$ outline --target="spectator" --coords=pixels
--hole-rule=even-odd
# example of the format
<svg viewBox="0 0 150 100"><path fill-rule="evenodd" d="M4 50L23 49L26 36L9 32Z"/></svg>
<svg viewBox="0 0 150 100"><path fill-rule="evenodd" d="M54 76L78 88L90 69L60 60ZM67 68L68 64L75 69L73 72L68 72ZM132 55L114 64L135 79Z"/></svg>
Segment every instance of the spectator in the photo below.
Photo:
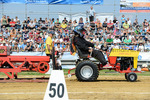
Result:
<svg viewBox="0 0 150 100"><path fill-rule="evenodd" d="M114 46L113 44L112 48L119 49L120 48L119 45L118 46L116 42L114 42Z"/></svg>
<svg viewBox="0 0 150 100"><path fill-rule="evenodd" d="M50 30L53 30L54 28L54 22L52 20L49 25Z"/></svg>
<svg viewBox="0 0 150 100"><path fill-rule="evenodd" d="M44 20L41 25L41 29L44 30L48 29L48 26L45 22ZM51 24L51 28L53 29L54 25L53 23L53 27Z"/></svg>
<svg viewBox="0 0 150 100"><path fill-rule="evenodd" d="M18 44L16 43L15 42L14 47L12 47L11 51L15 52L19 52Z"/></svg>
<svg viewBox="0 0 150 100"><path fill-rule="evenodd" d="M75 19L73 22L73 26L72 24L73 28L74 30L78 24L77 23Z"/></svg>
<svg viewBox="0 0 150 100"><path fill-rule="evenodd" d="M144 48L143 43L139 43L139 45L138 49L140 52L144 52Z"/></svg>
<svg viewBox="0 0 150 100"><path fill-rule="evenodd" d="M60 28L61 22L60 23L59 19L58 17L55 23L55 28Z"/></svg>
<svg viewBox="0 0 150 100"><path fill-rule="evenodd" d="M52 48L53 44L52 43L52 38L53 34L54 33L50 32L48 38L46 40L46 47L45 52L48 57L49 55L51 60L52 58Z"/></svg>
<svg viewBox="0 0 150 100"><path fill-rule="evenodd" d="M71 19L68 23L68 28L66 29L71 30L72 28L72 21Z"/></svg>
<svg viewBox="0 0 150 100"><path fill-rule="evenodd" d="M16 29L17 29L17 23L20 21L17 16L16 16L14 20Z"/></svg>
<svg viewBox="0 0 150 100"><path fill-rule="evenodd" d="M65 22L65 24L68 24L68 20L66 18L66 16L62 22Z"/></svg>
<svg viewBox="0 0 150 100"><path fill-rule="evenodd" d="M45 23L48 25L49 22L47 18L45 18Z"/></svg>
<svg viewBox="0 0 150 100"><path fill-rule="evenodd" d="M35 28L37 28L39 26L36 18L34 18L33 23L35 24Z"/></svg>
<svg viewBox="0 0 150 100"><path fill-rule="evenodd" d="M94 11L93 6L91 6L89 12L90 15L89 16L90 22L94 21L95 15L95 9Z"/></svg>
<svg viewBox="0 0 150 100"><path fill-rule="evenodd" d="M139 44L142 43L140 44L145 44L145 42L142 36L140 36L140 38L138 40L138 44Z"/></svg>
<svg viewBox="0 0 150 100"><path fill-rule="evenodd" d="M84 26L83 20L82 16L79 20L78 26L79 25L80 26Z"/></svg>
<svg viewBox="0 0 150 100"><path fill-rule="evenodd" d="M121 39L120 41L119 36L115 36L115 40L114 38L113 43L120 44L121 43Z"/></svg>
<svg viewBox="0 0 150 100"><path fill-rule="evenodd" d="M101 46L101 50L105 53L108 51L108 47L106 43L105 43Z"/></svg>
<svg viewBox="0 0 150 100"><path fill-rule="evenodd" d="M27 17L27 21L26 19L27 24L29 24L31 20L30 17Z"/></svg>
<svg viewBox="0 0 150 100"><path fill-rule="evenodd" d="M90 24L90 29L93 33L95 30L95 25L94 21L91 21Z"/></svg>
<svg viewBox="0 0 150 100"><path fill-rule="evenodd" d="M10 22L10 27L15 28L16 23L13 18L12 18Z"/></svg>
<svg viewBox="0 0 150 100"><path fill-rule="evenodd" d="M13 28L10 33L10 37L13 38L17 37L16 36L16 32L15 28Z"/></svg>
<svg viewBox="0 0 150 100"><path fill-rule="evenodd" d="M62 30L63 29L66 29L67 27L67 25L64 20L61 25Z"/></svg>
<svg viewBox="0 0 150 100"><path fill-rule="evenodd" d="M122 15L121 21L123 26L123 24L124 24L126 19L125 16L126 15Z"/></svg>
<svg viewBox="0 0 150 100"><path fill-rule="evenodd" d="M4 38L8 39L6 38L10 37L10 34L8 29L7 28L3 34Z"/></svg>
<svg viewBox="0 0 150 100"><path fill-rule="evenodd" d="M27 46L26 40L23 40L23 44L22 42L20 48L21 51L25 51L25 47Z"/></svg>
<svg viewBox="0 0 150 100"><path fill-rule="evenodd" d="M1 20L1 29L4 25L6 27L8 23L8 20L6 19L6 15L3 15L2 19Z"/></svg>
<svg viewBox="0 0 150 100"><path fill-rule="evenodd" d="M99 38L95 35L93 39L93 43L99 42Z"/></svg>
<svg viewBox="0 0 150 100"><path fill-rule="evenodd" d="M34 29L35 27L35 23L31 20L28 25L29 30L30 29Z"/></svg>
<svg viewBox="0 0 150 100"><path fill-rule="evenodd" d="M31 40L31 42L27 42L27 44L24 49L26 51L33 51L34 49L32 42Z"/></svg>
<svg viewBox="0 0 150 100"><path fill-rule="evenodd" d="M138 27L138 20L136 18L135 21L133 23L134 28Z"/></svg>
<svg viewBox="0 0 150 100"><path fill-rule="evenodd" d="M116 30L114 32L115 35L120 36L121 34L120 28L118 27L116 27Z"/></svg>
<svg viewBox="0 0 150 100"><path fill-rule="evenodd" d="M127 37L124 41L124 44L129 45L131 42L131 38L130 40L128 35Z"/></svg>
<svg viewBox="0 0 150 100"><path fill-rule="evenodd" d="M126 31L127 30L129 29L129 25L126 20L124 24L123 23L123 27Z"/></svg>
<svg viewBox="0 0 150 100"><path fill-rule="evenodd" d="M15 29L20 29L21 27L20 19L19 22L18 20L16 24L15 22Z"/></svg>
<svg viewBox="0 0 150 100"><path fill-rule="evenodd" d="M111 45L113 42L113 38L112 40L111 35L109 35L108 39L106 41L108 45Z"/></svg>
<svg viewBox="0 0 150 100"><path fill-rule="evenodd" d="M128 17L127 19L127 22L129 25L130 28L132 26L131 21Z"/></svg>
<svg viewBox="0 0 150 100"><path fill-rule="evenodd" d="M132 38L132 44L135 45L137 44L137 40L134 38Z"/></svg>
<svg viewBox="0 0 150 100"><path fill-rule="evenodd" d="M105 20L103 24L104 25L102 25L104 29L107 29L107 24Z"/></svg>
<svg viewBox="0 0 150 100"><path fill-rule="evenodd" d="M97 19L96 24L97 29L98 29L102 28L102 24L99 19Z"/></svg>
<svg viewBox="0 0 150 100"><path fill-rule="evenodd" d="M9 16L7 16L7 22L8 22L6 27L10 27L10 22L11 20Z"/></svg>
<svg viewBox="0 0 150 100"><path fill-rule="evenodd" d="M113 25L114 25L110 19L109 23L107 23L107 29L109 30L113 30Z"/></svg>
<svg viewBox="0 0 150 100"><path fill-rule="evenodd" d="M113 22L114 24L118 21L116 17L115 16Z"/></svg>
<svg viewBox="0 0 150 100"><path fill-rule="evenodd" d="M94 46L96 50L100 50L101 48L101 44L100 46L99 41L96 41L96 44Z"/></svg>
<svg viewBox="0 0 150 100"><path fill-rule="evenodd" d="M22 23L23 27L22 25L22 29L27 29L27 21L25 19Z"/></svg>
<svg viewBox="0 0 150 100"><path fill-rule="evenodd" d="M2 34L0 34L0 42L2 42L4 40Z"/></svg>

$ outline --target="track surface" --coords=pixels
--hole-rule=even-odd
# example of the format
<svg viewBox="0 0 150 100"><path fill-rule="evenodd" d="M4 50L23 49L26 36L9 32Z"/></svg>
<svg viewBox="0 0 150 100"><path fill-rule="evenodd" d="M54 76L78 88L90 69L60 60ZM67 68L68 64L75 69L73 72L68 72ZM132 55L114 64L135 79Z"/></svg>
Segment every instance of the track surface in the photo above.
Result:
<svg viewBox="0 0 150 100"><path fill-rule="evenodd" d="M119 76L106 76L102 75L104 76L99 76L98 81L94 82L79 82L77 81L75 76L74 76L70 78L66 78L66 82L69 98L71 100L150 100L150 76L139 76L137 82L128 82L125 80L123 75ZM43 100L44 94L46 90L47 84L48 83L0 83L0 100Z"/></svg>

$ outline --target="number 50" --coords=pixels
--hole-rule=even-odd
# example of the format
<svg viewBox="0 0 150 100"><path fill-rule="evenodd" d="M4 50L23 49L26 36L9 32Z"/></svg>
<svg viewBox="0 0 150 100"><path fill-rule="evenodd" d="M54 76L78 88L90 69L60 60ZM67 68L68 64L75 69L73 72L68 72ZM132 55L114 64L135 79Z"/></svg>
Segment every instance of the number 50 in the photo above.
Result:
<svg viewBox="0 0 150 100"><path fill-rule="evenodd" d="M53 94L51 93L48 95L52 98L56 96L56 92L57 92L57 95L60 99L61 98L64 96L64 85L62 83L58 84L58 86L57 88L56 86L56 83L51 83L50 86L49 91L53 91ZM61 94L60 92L60 88L62 88ZM56 90L58 91L56 91L55 87L58 89Z"/></svg>

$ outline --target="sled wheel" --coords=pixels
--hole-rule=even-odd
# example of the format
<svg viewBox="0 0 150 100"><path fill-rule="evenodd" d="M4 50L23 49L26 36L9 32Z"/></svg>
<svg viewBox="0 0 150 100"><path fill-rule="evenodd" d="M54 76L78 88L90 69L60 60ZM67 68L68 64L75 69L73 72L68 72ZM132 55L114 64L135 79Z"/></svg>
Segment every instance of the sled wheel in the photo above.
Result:
<svg viewBox="0 0 150 100"><path fill-rule="evenodd" d="M40 73L44 73L48 72L49 68L49 64L46 62L40 62L38 65L38 70Z"/></svg>

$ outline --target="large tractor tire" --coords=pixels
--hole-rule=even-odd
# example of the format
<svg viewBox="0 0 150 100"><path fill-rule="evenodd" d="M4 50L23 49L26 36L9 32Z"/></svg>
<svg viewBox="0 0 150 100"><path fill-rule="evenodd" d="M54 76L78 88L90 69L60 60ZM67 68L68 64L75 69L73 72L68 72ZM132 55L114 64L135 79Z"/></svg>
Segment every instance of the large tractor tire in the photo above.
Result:
<svg viewBox="0 0 150 100"><path fill-rule="evenodd" d="M132 72L127 75L127 80L131 82L135 82L137 79L137 75L134 73Z"/></svg>
<svg viewBox="0 0 150 100"><path fill-rule="evenodd" d="M76 67L75 74L79 82L80 81L93 81L97 80L99 74L99 70L97 66L98 65L95 65L92 61L86 60L84 62L84 60L80 62L79 62Z"/></svg>

